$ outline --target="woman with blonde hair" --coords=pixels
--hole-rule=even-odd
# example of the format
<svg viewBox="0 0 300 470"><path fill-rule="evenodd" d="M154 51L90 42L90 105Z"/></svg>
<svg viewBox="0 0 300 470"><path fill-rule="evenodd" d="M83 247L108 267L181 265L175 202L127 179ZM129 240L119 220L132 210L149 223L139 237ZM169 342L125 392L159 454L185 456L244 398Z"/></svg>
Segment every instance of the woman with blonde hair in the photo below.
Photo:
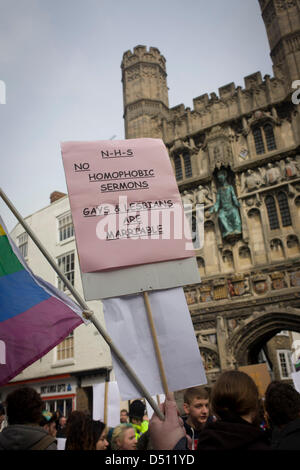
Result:
<svg viewBox="0 0 300 470"><path fill-rule="evenodd" d="M111 444L112 450L136 450L137 440L136 441L135 430L131 424L127 423L125 424L121 424L114 429L111 440Z"/></svg>

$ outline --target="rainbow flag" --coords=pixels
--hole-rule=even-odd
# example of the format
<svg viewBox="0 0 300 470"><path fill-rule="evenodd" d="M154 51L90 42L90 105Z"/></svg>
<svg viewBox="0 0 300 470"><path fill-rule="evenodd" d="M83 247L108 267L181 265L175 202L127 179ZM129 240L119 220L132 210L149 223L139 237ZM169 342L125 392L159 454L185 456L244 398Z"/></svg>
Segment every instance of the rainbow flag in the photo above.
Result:
<svg viewBox="0 0 300 470"><path fill-rule="evenodd" d="M86 321L82 316L82 309L66 295L47 282L34 275L26 264L21 254L8 234L4 224L0 216L0 385L4 385L24 369L48 352L67 337L76 327Z"/></svg>

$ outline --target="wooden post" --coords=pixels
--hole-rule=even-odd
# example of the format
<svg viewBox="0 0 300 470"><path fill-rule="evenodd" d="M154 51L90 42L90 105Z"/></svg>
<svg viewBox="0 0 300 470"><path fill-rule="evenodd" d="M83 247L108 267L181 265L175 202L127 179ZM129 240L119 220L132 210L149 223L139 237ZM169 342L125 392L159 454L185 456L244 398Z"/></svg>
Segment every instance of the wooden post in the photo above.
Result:
<svg viewBox="0 0 300 470"><path fill-rule="evenodd" d="M158 363L160 373L164 391L167 396L168 390L168 386L165 372L163 363L159 346L156 331L154 322L151 309L148 293L147 292L143 292L149 324L151 332L155 350L156 356Z"/></svg>
<svg viewBox="0 0 300 470"><path fill-rule="evenodd" d="M107 427L108 425L108 395L109 385L109 381L106 380L105 383L105 387L104 404L104 422Z"/></svg>

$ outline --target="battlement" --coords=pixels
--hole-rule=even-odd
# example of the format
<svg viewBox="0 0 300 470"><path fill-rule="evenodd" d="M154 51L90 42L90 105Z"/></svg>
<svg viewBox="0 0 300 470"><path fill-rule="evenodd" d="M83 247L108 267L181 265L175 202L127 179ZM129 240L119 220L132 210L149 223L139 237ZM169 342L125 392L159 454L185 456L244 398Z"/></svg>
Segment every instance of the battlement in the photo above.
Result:
<svg viewBox="0 0 300 470"><path fill-rule="evenodd" d="M243 117L249 116L258 111L268 110L277 103L285 99L286 93L284 82L281 79L267 75L263 79L259 71L244 77L244 87L240 86L236 86L234 82L222 86L218 89L218 93L214 92L203 94L193 99L193 105L192 109L182 104L177 105L169 109L167 120L168 124L165 129L164 139L168 142L172 142L177 138L184 139L187 134L196 134L205 129L211 128L214 126L220 126L227 121L240 119Z"/></svg>
<svg viewBox="0 0 300 470"><path fill-rule="evenodd" d="M244 76L245 88L248 90L255 88L261 85L263 82L262 78L261 73L259 70L258 72L251 74L245 77Z"/></svg>
<svg viewBox="0 0 300 470"><path fill-rule="evenodd" d="M147 50L147 47L143 45L139 45L134 48L132 53L130 49L123 54L123 58L121 66L123 69L131 66L139 62L146 62L158 64L166 71L166 60L157 47L149 47L149 50Z"/></svg>
<svg viewBox="0 0 300 470"><path fill-rule="evenodd" d="M285 81L279 76L265 75L263 79L260 71L245 76L243 86L237 86L233 81L220 87L217 92L206 93L193 99L192 110L181 103L170 108L168 104L168 91L166 79L166 61L157 48L139 45L123 53L122 68L122 78L124 90L124 104L126 112L127 126L131 120L136 130L138 120L143 115L159 116L165 118L164 137L168 142L172 142L176 136L183 136L187 134L195 134L204 129L219 125L230 120L234 121L252 114L256 111L266 111L279 102L286 98ZM127 127L128 135L137 135L137 131ZM163 111L159 103L164 103ZM153 131L148 129L149 135ZM157 129L157 136L161 132ZM145 133L145 128L140 132Z"/></svg>
<svg viewBox="0 0 300 470"><path fill-rule="evenodd" d="M185 113L186 109L184 105L185 104L179 104L169 109L169 111L171 119L175 118L175 117L183 115Z"/></svg>
<svg viewBox="0 0 300 470"><path fill-rule="evenodd" d="M244 77L244 89L240 86L236 86L234 82L232 82L219 88L218 90L218 94L214 92L210 93L210 95L206 93L197 97L193 99L193 110L198 112L202 112L213 104L217 102L225 102L235 97L238 95L242 96L250 92L250 95L252 95L254 91L266 95L268 89L270 93L272 86L271 82L274 83L278 80L275 78L271 79L269 75L265 75L264 80L262 78L261 72L259 71Z"/></svg>

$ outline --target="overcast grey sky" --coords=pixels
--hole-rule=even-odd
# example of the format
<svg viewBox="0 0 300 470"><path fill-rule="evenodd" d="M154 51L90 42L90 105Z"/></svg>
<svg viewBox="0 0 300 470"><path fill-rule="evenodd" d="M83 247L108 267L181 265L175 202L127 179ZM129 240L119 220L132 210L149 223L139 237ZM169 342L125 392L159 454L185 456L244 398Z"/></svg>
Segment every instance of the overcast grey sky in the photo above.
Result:
<svg viewBox="0 0 300 470"><path fill-rule="evenodd" d="M204 93L218 92L218 88L231 82L244 87L243 77L260 70L263 75L273 73L267 37L257 0L5 0L0 0L0 79L6 83L6 104L0 104L0 140L1 172L0 185L24 217L49 204L49 194L55 190L67 192L59 142L71 140L94 140L109 139L114 135L123 140L124 134L121 72L120 66L124 52L139 44L157 47L166 58L167 66L170 107L181 103L192 108L192 99ZM16 222L1 200L0 212L10 230Z"/></svg>

